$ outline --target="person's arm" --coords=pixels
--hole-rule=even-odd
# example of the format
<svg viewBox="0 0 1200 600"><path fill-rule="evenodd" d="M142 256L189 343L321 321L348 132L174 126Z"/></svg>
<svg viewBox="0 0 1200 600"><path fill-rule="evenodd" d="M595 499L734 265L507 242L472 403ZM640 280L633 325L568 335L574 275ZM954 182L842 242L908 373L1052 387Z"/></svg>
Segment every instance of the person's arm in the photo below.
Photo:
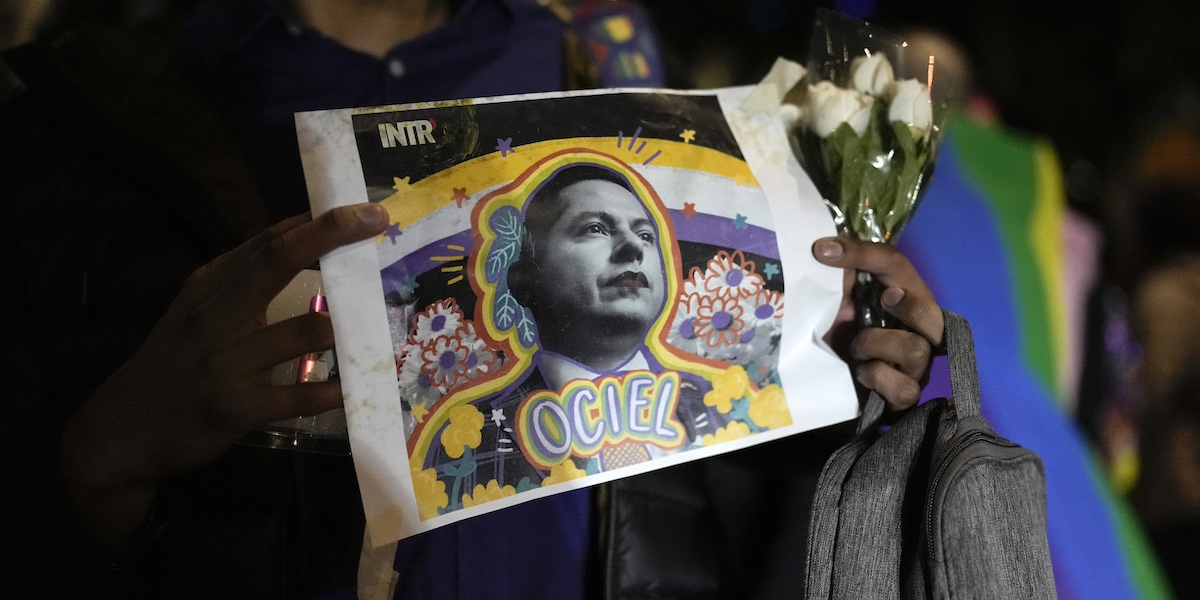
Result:
<svg viewBox="0 0 1200 600"><path fill-rule="evenodd" d="M827 339L833 348L853 367L856 380L863 388L877 390L885 400L890 412L901 412L916 405L927 379L933 355L944 352L942 313L933 295L910 262L894 246L839 238L823 238L813 245L813 255L819 262L845 270L843 302ZM886 287L881 299L884 309L899 319L908 329L859 328L855 323L855 309L850 291L856 270L871 271Z"/></svg>
<svg viewBox="0 0 1200 600"><path fill-rule="evenodd" d="M117 547L142 524L160 483L168 476L192 471L214 460L252 429L272 421L323 412L341 405L340 385L335 381L294 386L270 386L270 367L303 354L332 348L334 335L327 315L314 312L268 326L265 320L266 305L301 270L338 247L380 234L386 225L386 211L376 204L335 209L316 219L303 216L284 221L196 271L138 351L73 413L63 431L57 457L67 498L87 527L108 543Z"/></svg>

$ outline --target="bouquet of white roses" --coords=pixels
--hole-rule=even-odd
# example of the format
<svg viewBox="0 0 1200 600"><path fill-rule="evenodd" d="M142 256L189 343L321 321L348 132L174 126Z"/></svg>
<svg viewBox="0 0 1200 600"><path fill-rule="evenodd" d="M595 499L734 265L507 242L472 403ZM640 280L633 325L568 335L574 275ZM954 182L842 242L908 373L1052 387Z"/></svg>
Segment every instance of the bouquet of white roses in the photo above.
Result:
<svg viewBox="0 0 1200 600"><path fill-rule="evenodd" d="M942 134L937 122L943 111L932 104L929 85L932 81L933 57L929 57L924 83L916 78L897 78L895 67L907 46L900 38L867 24L827 10L818 12L807 74L795 111L794 135L799 159L825 199L842 234L862 240L891 244L914 212L933 168ZM860 321L866 325L889 326L878 304L878 294L882 291L868 274L860 272L856 288Z"/></svg>

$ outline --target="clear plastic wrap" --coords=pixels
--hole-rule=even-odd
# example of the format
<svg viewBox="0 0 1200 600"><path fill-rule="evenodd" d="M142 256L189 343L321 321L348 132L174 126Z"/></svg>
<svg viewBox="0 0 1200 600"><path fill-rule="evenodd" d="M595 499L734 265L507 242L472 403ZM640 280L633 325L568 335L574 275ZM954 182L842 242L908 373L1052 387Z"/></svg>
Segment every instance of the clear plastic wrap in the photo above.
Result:
<svg viewBox="0 0 1200 600"><path fill-rule="evenodd" d="M933 105L930 95L936 57L918 61L904 55L909 48L902 38L870 24L824 8L817 12L807 64L808 72L798 91L791 98L797 110L793 135L794 151L828 204L841 234L857 239L892 244L913 214L931 175L941 141L944 106ZM888 319L877 302L882 289L870 274L859 272L855 292L861 324L871 326L889 326Z"/></svg>

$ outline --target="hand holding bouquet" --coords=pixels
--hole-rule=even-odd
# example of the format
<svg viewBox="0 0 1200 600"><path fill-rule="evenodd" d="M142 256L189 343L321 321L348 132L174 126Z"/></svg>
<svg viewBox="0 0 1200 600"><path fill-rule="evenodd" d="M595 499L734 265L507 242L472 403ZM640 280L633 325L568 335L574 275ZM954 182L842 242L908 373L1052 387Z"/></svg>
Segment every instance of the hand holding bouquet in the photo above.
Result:
<svg viewBox="0 0 1200 600"><path fill-rule="evenodd" d="M824 9L818 12L805 82L800 97L794 132L799 159L825 199L842 234L862 240L892 244L916 208L934 165L942 133L938 123L943 109L932 105L930 93L934 63L931 55L921 78L897 78L895 66L907 64L902 61L906 45L900 38L860 21ZM859 273L855 291L860 323L870 326L889 326L877 298L882 289L868 273Z"/></svg>

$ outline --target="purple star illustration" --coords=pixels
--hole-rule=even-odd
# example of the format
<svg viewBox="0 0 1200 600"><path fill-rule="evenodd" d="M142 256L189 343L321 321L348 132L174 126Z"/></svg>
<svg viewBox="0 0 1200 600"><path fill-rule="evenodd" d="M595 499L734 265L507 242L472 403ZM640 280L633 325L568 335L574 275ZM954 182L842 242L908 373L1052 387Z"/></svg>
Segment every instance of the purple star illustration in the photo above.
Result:
<svg viewBox="0 0 1200 600"><path fill-rule="evenodd" d="M387 235L393 245L396 243L396 238L402 234L401 230L398 223L391 223L387 228L383 234Z"/></svg>
<svg viewBox="0 0 1200 600"><path fill-rule="evenodd" d="M507 156L508 153L515 153L515 151L512 147L512 137L502 139L497 139L498 144L495 149L502 153L502 158Z"/></svg>

